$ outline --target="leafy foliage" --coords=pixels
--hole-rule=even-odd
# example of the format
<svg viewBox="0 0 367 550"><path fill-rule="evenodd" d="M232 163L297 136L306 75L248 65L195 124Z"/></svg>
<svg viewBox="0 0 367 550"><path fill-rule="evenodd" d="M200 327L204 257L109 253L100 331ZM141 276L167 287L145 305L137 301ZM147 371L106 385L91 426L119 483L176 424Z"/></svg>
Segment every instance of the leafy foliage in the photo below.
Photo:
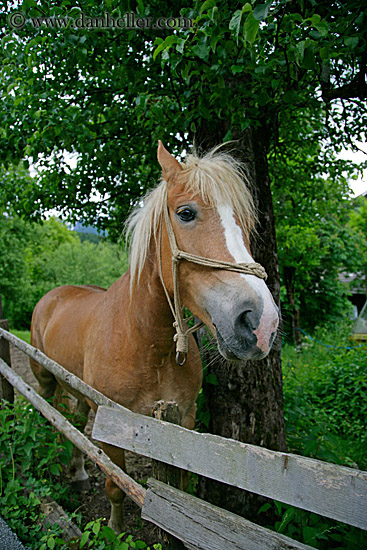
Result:
<svg viewBox="0 0 367 550"><path fill-rule="evenodd" d="M102 518L98 519L90 522L86 525L80 540L66 542L62 539L62 535L55 532L49 533L41 538L41 543L40 550L68 550L71 548L89 548L95 550L117 550L142 549L151 550L144 541L138 540L134 540L132 536L122 533L118 535L110 528L102 524ZM152 550L162 550L161 544L157 543L152 546Z"/></svg>
<svg viewBox="0 0 367 550"><path fill-rule="evenodd" d="M282 288L283 315L287 333L289 316L298 312L298 318L293 321L295 327L314 328L316 323L320 324L339 316L341 311L348 311L348 290L339 277L340 273L360 272L365 258L366 234L351 225L349 220L355 217L354 206L348 194L348 186L344 177L334 174L333 178L319 175L323 168L317 166L318 162L314 145L300 147L291 157L282 156L274 158L271 169L274 182L273 190L277 240Z"/></svg>
<svg viewBox="0 0 367 550"><path fill-rule="evenodd" d="M366 37L364 31L366 14L357 0L343 4L339 2L291 3L285 1L264 3L211 0L189 6L183 2L166 3L154 2L110 0L98 3L85 0L76 8L66 0L22 0L13 9L22 10L30 17L48 16L78 18L82 9L86 16L102 16L107 12L116 19L130 12L154 19L181 15L193 21L192 27L169 29L111 29L105 30L65 27L58 29L28 24L18 30L5 25L2 45L0 83L4 93L0 146L2 158L11 164L25 158L39 164L39 174L22 187L15 182L8 185L3 199L17 211L38 214L56 206L71 216L92 220L117 231L131 204L158 176L154 146L160 137L175 151L189 147L195 138L200 146L209 142L211 133L226 141L238 137L248 129L264 129L268 148L276 147L280 128L286 136L289 125L301 127L305 106L310 110L309 127L321 122L307 134L309 139L327 144L338 150L352 138L361 140L367 127L363 100L366 96L362 76L365 66ZM76 158L76 169L70 170L64 152Z"/></svg>
<svg viewBox="0 0 367 550"><path fill-rule="evenodd" d="M358 252L359 264L357 272L359 276L356 282L358 286L364 288L367 295L367 237L366 239L367 231L367 200L364 198L359 198L356 202L355 208L352 213L350 219L350 225L355 232L359 235L359 247Z"/></svg>
<svg viewBox="0 0 367 550"><path fill-rule="evenodd" d="M67 463L71 457L71 445L62 443L48 424L30 404L26 403L23 399L18 399L14 406L3 406L0 410L0 445L1 449L0 474L0 503L3 517L11 528L15 530L20 538L26 543L33 544L39 539L41 526L38 520L39 513L40 498L50 495L52 486L54 493L58 495L59 502L71 498L68 489L59 482L61 464Z"/></svg>
<svg viewBox="0 0 367 550"><path fill-rule="evenodd" d="M339 325L330 330L330 325L325 329L317 331L319 341L311 340L303 344L299 354L291 346L285 346L283 356L284 400L288 442L290 449L304 455L352 467L357 464L360 469L367 469L367 442L365 428L365 421L367 409L367 360L366 347L350 343L346 337L350 332L350 325ZM323 342L327 347L317 342Z"/></svg>
<svg viewBox="0 0 367 550"><path fill-rule="evenodd" d="M271 508L275 509L276 521L274 525L268 526L270 529L300 541L314 548L322 550L358 550L364 547L365 536L363 531L319 516L273 500L273 507L270 503L266 503L259 511L259 515Z"/></svg>
<svg viewBox="0 0 367 550"><path fill-rule="evenodd" d="M127 268L127 256L117 245L100 240L95 244L86 240L81 242L77 235L54 217L40 225L28 223L18 218L10 218L3 216L0 220L0 292L3 298L4 313L9 319L12 326L28 328L32 312L38 300L47 292L57 286L65 284L95 284L106 288L120 277Z"/></svg>
<svg viewBox="0 0 367 550"><path fill-rule="evenodd" d="M60 483L61 466L69 464L71 456L71 444L60 436L36 410L22 398L17 398L14 405L7 404L0 408L0 504L2 517L24 543L34 550L67 550L71 548L91 548L95 550L107 550L150 549L146 543L140 540L134 540L132 536L124 533L117 536L112 529L102 524L102 517L87 524L80 539L64 542L60 526L50 526L46 535L42 530L43 517L40 511L41 499L48 496L56 500L62 505L79 504L65 483ZM151 550L161 550L161 544L154 544Z"/></svg>

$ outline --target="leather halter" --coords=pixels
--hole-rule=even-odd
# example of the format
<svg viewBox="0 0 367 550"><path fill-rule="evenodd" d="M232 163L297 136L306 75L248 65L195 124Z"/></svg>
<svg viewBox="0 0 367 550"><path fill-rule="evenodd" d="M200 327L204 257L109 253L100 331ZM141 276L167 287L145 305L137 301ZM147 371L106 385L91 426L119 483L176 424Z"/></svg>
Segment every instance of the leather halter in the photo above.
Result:
<svg viewBox="0 0 367 550"><path fill-rule="evenodd" d="M266 281L267 275L263 266L255 262L249 263L235 263L211 259L185 252L178 248L175 235L169 214L166 196L163 215L161 221L159 233L159 250L158 254L159 262L159 272L162 285L169 305L175 321L173 325L177 331L173 338L176 343L176 363L181 366L185 363L188 350L188 343L189 335L196 331L205 324L201 322L188 329L186 322L191 319L185 319L183 313L184 307L180 299L178 280L178 269L180 260L184 260L201 265L218 269L222 269L256 276ZM174 299L173 304L163 278L161 252L163 216L164 218L172 254L172 272L174 288Z"/></svg>

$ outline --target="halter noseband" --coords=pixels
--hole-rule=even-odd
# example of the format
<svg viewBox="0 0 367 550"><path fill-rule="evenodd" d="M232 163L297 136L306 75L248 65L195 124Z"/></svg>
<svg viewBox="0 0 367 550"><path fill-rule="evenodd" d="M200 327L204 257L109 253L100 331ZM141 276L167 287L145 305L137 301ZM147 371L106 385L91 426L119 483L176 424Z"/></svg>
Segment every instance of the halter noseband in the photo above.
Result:
<svg viewBox="0 0 367 550"><path fill-rule="evenodd" d="M161 220L159 243L159 272L162 285L169 305L175 321L173 325L177 331L173 338L176 343L176 363L181 366L185 363L188 350L188 343L189 335L196 331L204 325L201 321L191 328L187 328L186 322L190 319L186 320L183 315L183 306L180 298L178 282L178 272L179 262L183 260L209 267L253 275L265 280L267 277L264 267L255 262L251 263L235 263L211 259L185 252L178 248L172 224L170 218L166 199L164 209L164 219L171 249L172 255L172 272L174 288L174 300L173 304L163 279L161 256L161 245L163 216Z"/></svg>

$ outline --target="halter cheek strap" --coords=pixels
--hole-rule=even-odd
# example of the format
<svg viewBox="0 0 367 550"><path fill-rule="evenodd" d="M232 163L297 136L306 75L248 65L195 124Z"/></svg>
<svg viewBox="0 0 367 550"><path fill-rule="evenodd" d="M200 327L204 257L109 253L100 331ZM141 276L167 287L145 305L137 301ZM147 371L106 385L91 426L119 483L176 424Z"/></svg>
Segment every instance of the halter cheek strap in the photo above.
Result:
<svg viewBox="0 0 367 550"><path fill-rule="evenodd" d="M180 298L178 280L178 273L179 261L184 260L208 267L252 275L265 280L267 277L265 270L260 264L254 262L250 263L235 263L211 259L185 252L178 248L172 224L170 218L167 204L164 208L164 219L171 249L172 255L172 272L174 288L174 299L173 304L163 279L161 252L162 230L163 219L161 220L159 240L159 247L158 258L160 279L169 305L175 321L173 325L177 331L173 338L176 343L176 363L181 366L185 363L188 350L189 335L205 325L201 321L189 329L186 324L189 319L185 319L183 314L184 308Z"/></svg>

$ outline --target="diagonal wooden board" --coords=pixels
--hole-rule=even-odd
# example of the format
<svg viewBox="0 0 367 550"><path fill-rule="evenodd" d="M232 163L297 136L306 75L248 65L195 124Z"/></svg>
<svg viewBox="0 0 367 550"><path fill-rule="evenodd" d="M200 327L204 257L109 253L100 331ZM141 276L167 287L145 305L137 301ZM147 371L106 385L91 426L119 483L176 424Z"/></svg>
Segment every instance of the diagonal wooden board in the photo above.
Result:
<svg viewBox="0 0 367 550"><path fill-rule="evenodd" d="M217 507L151 478L148 482L149 488L147 492L142 510L142 518L152 522L183 541L186 547L190 549L217 550L311 550L310 546L300 543L285 536L259 526L245 519Z"/></svg>

